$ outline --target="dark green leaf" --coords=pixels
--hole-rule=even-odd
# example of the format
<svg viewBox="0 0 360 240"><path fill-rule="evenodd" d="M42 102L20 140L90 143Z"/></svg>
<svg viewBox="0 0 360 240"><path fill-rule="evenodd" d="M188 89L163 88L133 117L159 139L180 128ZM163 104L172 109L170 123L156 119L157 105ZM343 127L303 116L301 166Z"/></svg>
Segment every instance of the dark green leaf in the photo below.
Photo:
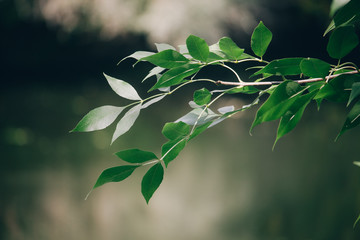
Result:
<svg viewBox="0 0 360 240"><path fill-rule="evenodd" d="M166 123L163 128L162 131L162 133L167 139L172 140L178 139L178 138L187 136L190 132L191 128L191 126L186 124L185 123L180 121L181 122L174 122Z"/></svg>
<svg viewBox="0 0 360 240"><path fill-rule="evenodd" d="M170 162L176 158L181 151L182 150L185 148L187 141L187 139L185 138L178 138L180 139L171 140L166 143L162 146L162 155L166 168Z"/></svg>
<svg viewBox="0 0 360 240"><path fill-rule="evenodd" d="M109 168L103 171L100 175L95 184L93 188L94 189L107 183L112 182L118 182L122 181L131 175L133 172L138 166L124 165L125 166L120 166Z"/></svg>
<svg viewBox="0 0 360 240"><path fill-rule="evenodd" d="M255 29L254 30L251 39L251 47L256 56L262 57L265 53L272 39L272 34L270 30L269 30L261 21Z"/></svg>
<svg viewBox="0 0 360 240"><path fill-rule="evenodd" d="M337 12L334 18L334 20L336 27L348 22L353 19L360 14L360 1L356 0L353 0L349 2Z"/></svg>
<svg viewBox="0 0 360 240"><path fill-rule="evenodd" d="M265 74L280 75L284 76L289 75L298 75L302 73L301 69L300 68L300 64L303 59L304 58L283 58L285 59L280 59L271 61L270 63L260 70L253 74L254 75Z"/></svg>
<svg viewBox="0 0 360 240"><path fill-rule="evenodd" d="M198 125L202 125L210 121L219 116L219 115L214 113L213 111L208 108L204 111L202 108L199 108L195 109L190 112L177 120L175 121L177 122L181 121L189 125L194 125L195 123Z"/></svg>
<svg viewBox="0 0 360 240"><path fill-rule="evenodd" d="M132 126L136 120L139 115L141 108L141 104L139 104L129 110L122 118L118 123L115 131L112 138L112 143L119 137L123 134L127 132Z"/></svg>
<svg viewBox="0 0 360 240"><path fill-rule="evenodd" d="M227 56L227 57L233 60L237 60L241 59L242 54L244 53L244 49L239 48L236 44L232 39L228 37L223 37L225 38L221 38L219 42L219 46L222 52L223 51Z"/></svg>
<svg viewBox="0 0 360 240"><path fill-rule="evenodd" d="M156 155L154 153L137 149L127 149L129 150L125 150L115 153L116 156L127 162L132 163L143 163L149 161L149 160L158 159Z"/></svg>
<svg viewBox="0 0 360 240"><path fill-rule="evenodd" d="M209 47L204 39L201 38L193 35L191 35L187 38L186 43L186 45L190 55L195 59L205 62L208 60L209 52Z"/></svg>
<svg viewBox="0 0 360 240"><path fill-rule="evenodd" d="M278 86L262 106L258 110L254 121L251 127L250 132L257 125L262 123L262 122L275 120L279 118L284 115L300 95L299 92L303 90L303 89L298 83L290 81L285 81Z"/></svg>
<svg viewBox="0 0 360 240"><path fill-rule="evenodd" d="M275 145L279 139L292 130L293 130L302 117L304 111L307 106L310 102L312 98L316 95L317 91L317 90L314 91L303 95L298 97L294 103L290 107L287 111L281 118L278 129L277 134L277 136L274 145L275 147Z"/></svg>
<svg viewBox="0 0 360 240"><path fill-rule="evenodd" d="M208 104L211 100L212 95L211 95L210 91L205 88L201 88L203 89L197 90L195 91L193 95L193 99L196 104L200 106Z"/></svg>
<svg viewBox="0 0 360 240"><path fill-rule="evenodd" d="M306 58L308 59L303 59L300 64L300 67L303 74L309 77L314 78L325 78L329 73L331 67L330 64L327 63L321 60L313 58Z"/></svg>
<svg viewBox="0 0 360 240"><path fill-rule="evenodd" d="M164 174L164 170L161 164L162 163L157 163L157 164L150 168L146 174L144 176L142 180L141 186L141 190L142 194L146 201L148 203L151 198L160 185L163 179Z"/></svg>
<svg viewBox="0 0 360 240"><path fill-rule="evenodd" d="M128 83L124 81L114 78L105 74L104 74L109 84L115 93L124 98L131 100L142 100L139 96L135 89Z"/></svg>
<svg viewBox="0 0 360 240"><path fill-rule="evenodd" d="M99 107L92 110L82 118L82 119L71 132L86 132L104 129L104 128L108 127L111 123L113 123L120 113L123 111L124 107L108 106L101 106L103 107Z"/></svg>
<svg viewBox="0 0 360 240"><path fill-rule="evenodd" d="M162 75L158 81L149 91L151 91L160 88L172 86L179 84L183 82L184 78L188 77L194 74L200 70L202 66L197 64L185 64L185 65L171 69L166 72Z"/></svg>
<svg viewBox="0 0 360 240"><path fill-rule="evenodd" d="M355 28L351 26L347 26L345 27L337 28L331 35L327 46L327 50L330 57L337 59L340 59L344 57L348 54L357 46L359 41L354 29Z"/></svg>
<svg viewBox="0 0 360 240"><path fill-rule="evenodd" d="M360 124L360 101L358 101L352 108L349 113L342 128L340 132L336 138L336 140L344 133L348 130L353 128Z"/></svg>
<svg viewBox="0 0 360 240"><path fill-rule="evenodd" d="M331 80L321 88L317 95L316 95L314 99L320 100L325 99L338 102L348 102L349 100L350 93L349 89L351 89L354 83L355 82L359 82L360 80L360 76L358 75L343 74Z"/></svg>
<svg viewBox="0 0 360 240"><path fill-rule="evenodd" d="M140 59L142 61L147 61L151 63L160 67L169 69L181 66L189 62L189 60L180 53L176 51L169 49L160 52Z"/></svg>
<svg viewBox="0 0 360 240"><path fill-rule="evenodd" d="M360 95L360 82L356 82L354 83L353 84L351 90L351 92L347 106L349 106L352 101Z"/></svg>

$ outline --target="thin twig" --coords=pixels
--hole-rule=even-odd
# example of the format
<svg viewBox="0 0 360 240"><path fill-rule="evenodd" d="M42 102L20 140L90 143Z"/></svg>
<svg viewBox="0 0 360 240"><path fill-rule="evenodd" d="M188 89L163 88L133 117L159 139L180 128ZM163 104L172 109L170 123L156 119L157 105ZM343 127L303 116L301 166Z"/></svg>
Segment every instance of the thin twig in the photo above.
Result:
<svg viewBox="0 0 360 240"><path fill-rule="evenodd" d="M217 82L216 80L216 84L220 85L237 86L256 86L273 85L280 84L284 81L274 81L254 82L230 82L218 80ZM309 78L311 79L293 80L293 81L300 84L316 82L325 80L323 79L325 78ZM352 72L347 72L339 74L337 74L325 77L326 82L327 81L329 80L337 77L344 74L353 74L360 73L357 71L350 71Z"/></svg>

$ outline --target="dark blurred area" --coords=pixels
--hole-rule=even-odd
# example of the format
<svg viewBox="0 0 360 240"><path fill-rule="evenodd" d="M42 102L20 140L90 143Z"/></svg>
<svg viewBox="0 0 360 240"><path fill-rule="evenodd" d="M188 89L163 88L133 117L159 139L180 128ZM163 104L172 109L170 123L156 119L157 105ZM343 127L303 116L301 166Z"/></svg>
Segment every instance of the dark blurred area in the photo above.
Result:
<svg viewBox="0 0 360 240"><path fill-rule="evenodd" d="M226 34L250 53L251 31L261 19L274 34L265 59L288 57L315 57L334 63L326 53L327 37L322 36L329 22L330 0L313 1L309 0L275 1L268 0L186 1L138 0L99 1L51 1L0 0L0 66L1 71L0 104L0 239L8 240L33 239L219 239L360 239L359 227L353 228L353 224L360 211L360 169L351 163L359 160L357 151L359 128L348 132L337 143L333 141L346 116L345 106L337 103L325 103L319 111L311 104L297 128L277 144L275 150L271 151L276 131L276 123L267 123L255 128L253 136L247 134L256 110L240 114L194 140L168 168L164 181L147 206L140 193L141 170L122 183L108 185L94 191L87 201L83 200L100 173L105 168L121 164L112 154L126 148L138 148L156 152L165 141L161 135L163 123L175 120L189 111L187 103L191 98L191 89L186 89L141 114L133 129L110 146L111 135L114 127L94 133L74 134L68 133L89 110L102 105L126 105L111 90L102 74L103 72L131 83L143 97L153 80L140 84L143 78L152 67L142 62L133 67L134 60L127 60L118 65L119 60L138 50L154 50L154 42L166 42L175 45L184 43L187 35L192 34L204 37L210 45ZM227 79L233 77L228 72L214 68L207 73L215 79ZM223 99L222 104L233 104L237 107L247 103L247 98ZM359 64L357 47L354 54L347 59Z"/></svg>

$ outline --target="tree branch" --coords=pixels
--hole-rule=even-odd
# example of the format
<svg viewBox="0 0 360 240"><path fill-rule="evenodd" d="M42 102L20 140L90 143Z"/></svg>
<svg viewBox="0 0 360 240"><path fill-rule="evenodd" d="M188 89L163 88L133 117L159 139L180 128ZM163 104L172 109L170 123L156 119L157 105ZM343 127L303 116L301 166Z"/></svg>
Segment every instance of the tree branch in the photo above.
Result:
<svg viewBox="0 0 360 240"><path fill-rule="evenodd" d="M230 82L218 80L216 83L218 85L238 86L242 87L243 86L260 86L273 85L280 84L284 81L277 81L249 82ZM325 80L323 79L325 78L311 78L309 79L294 80L294 82L296 82L300 84L316 82ZM360 73L357 71L350 71L352 72L347 72L339 74L331 75L332 76L328 76L324 79L327 81L329 80L337 77L344 74L353 74Z"/></svg>

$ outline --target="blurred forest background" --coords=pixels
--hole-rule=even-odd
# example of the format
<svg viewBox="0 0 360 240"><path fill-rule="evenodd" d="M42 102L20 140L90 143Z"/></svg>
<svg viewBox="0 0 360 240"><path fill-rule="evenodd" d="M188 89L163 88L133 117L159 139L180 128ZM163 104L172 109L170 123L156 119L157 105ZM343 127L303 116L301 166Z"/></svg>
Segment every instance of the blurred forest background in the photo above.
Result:
<svg viewBox="0 0 360 240"><path fill-rule="evenodd" d="M190 110L187 103L191 98L191 89L187 89L144 111L133 129L109 147L113 126L104 131L80 134L68 133L89 110L102 105L125 105L111 90L103 76L103 72L130 82L144 96L149 85L139 85L151 66L141 63L132 69L133 60L128 60L117 66L119 60L137 50L154 50L155 43L183 44L189 34L199 35L212 44L224 36L229 36L249 53L251 32L261 19L273 33L274 37L265 58L269 60L284 57L316 57L334 63L326 53L327 38L321 37L329 22L330 0L239 0L50 0L0 0L0 66L1 72L0 107L0 239L8 240L119 239L169 239L244 240L267 239L360 239L360 228L351 227L360 211L360 169L351 163L358 160L359 132L357 128L343 135L336 144L334 140L346 116L344 104L326 102L318 112L314 103L310 106L297 128L278 143L274 151L271 150L276 131L276 123L267 123L255 129L251 137L248 133L255 111L246 112L215 127L194 140L167 169L164 181L147 206L140 192L140 182L145 170L139 170L123 183L105 185L92 193L88 200L83 200L103 169L121 163L112 153L134 147L157 152L165 141L161 134L163 123L175 120ZM223 104L233 104L238 107L247 103L247 98L236 97L223 100ZM233 77L225 71L209 71L215 79ZM359 65L359 47L351 60Z"/></svg>

